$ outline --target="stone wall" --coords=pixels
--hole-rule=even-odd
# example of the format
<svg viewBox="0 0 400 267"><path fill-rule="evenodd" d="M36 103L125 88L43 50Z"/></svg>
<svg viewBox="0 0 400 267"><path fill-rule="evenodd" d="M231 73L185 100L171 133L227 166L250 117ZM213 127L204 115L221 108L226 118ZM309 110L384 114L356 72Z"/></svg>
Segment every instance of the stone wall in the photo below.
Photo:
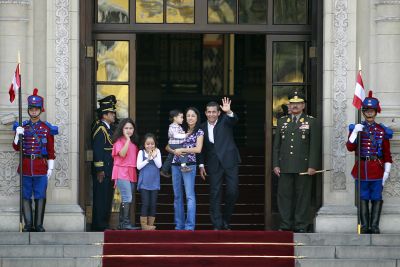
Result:
<svg viewBox="0 0 400 267"><path fill-rule="evenodd" d="M355 185L350 173L352 167L354 163L354 154L346 151L345 144L347 137L347 125L354 122L356 118L356 110L351 104L354 92L356 75L358 68L358 59L361 59L362 72L364 84L367 90L372 89L381 102L382 111L377 120L395 129L395 136L391 143L394 162L389 179L384 188L384 205L381 226L382 232L400 232L400 201L399 197L400 175L399 169L400 149L400 140L399 136L400 124L400 109L397 104L400 99L400 90L396 87L400 82L400 77L397 73L400 68L400 49L398 45L400 36L400 0L387 0L330 0L324 2L324 99L323 104L325 113L323 121L324 143L324 168L334 170L324 175L323 188L324 195L323 206L318 213L316 220L316 232L357 232L357 211L355 205Z"/></svg>
<svg viewBox="0 0 400 267"><path fill-rule="evenodd" d="M9 85L17 63L18 50L21 55L21 64L23 107L23 120L27 119L26 108L26 97L31 94L34 87L39 88L39 94L45 98L45 107L46 111L41 118L58 126L60 134L55 137L56 154L55 169L49 183L47 193L47 207L45 221L45 229L52 231L83 231L85 227L85 220L82 210L78 204L78 98L78 36L79 32L78 11L79 0L38 1L24 0L0 0L0 68L2 72L0 76L0 83L2 88ZM0 95L1 108L0 113L0 166L4 166L0 171L0 231L18 231L19 176L15 172L18 162L18 154L13 151L11 144L13 137L11 125L18 115L18 98L12 105L8 100L7 90L1 90Z"/></svg>

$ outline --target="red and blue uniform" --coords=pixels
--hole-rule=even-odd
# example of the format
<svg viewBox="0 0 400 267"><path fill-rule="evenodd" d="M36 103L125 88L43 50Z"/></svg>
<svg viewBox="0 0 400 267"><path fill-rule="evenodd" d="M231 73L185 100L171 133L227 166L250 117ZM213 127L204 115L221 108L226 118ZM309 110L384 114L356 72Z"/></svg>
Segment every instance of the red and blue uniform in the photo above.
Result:
<svg viewBox="0 0 400 267"><path fill-rule="evenodd" d="M378 124L375 122L371 124L364 121L362 124L364 127L362 132L360 132L361 136L360 159L361 199L366 200L382 200L382 180L384 172L384 167L385 163L392 163L392 159L389 140L393 137L393 131L389 128L382 124ZM348 151L355 151L357 157L358 155L358 146L357 141L352 144L349 140L346 144ZM358 180L358 161L357 159L351 173L354 179ZM355 126L354 124L350 124L349 129L349 137L351 134Z"/></svg>
<svg viewBox="0 0 400 267"><path fill-rule="evenodd" d="M23 160L22 164L23 180L23 198L31 200L33 192L34 199L41 199L46 198L47 180L47 173L48 167L47 160L55 160L54 139L54 135L58 135L58 127L54 126L47 122L40 121L40 120L34 123L30 120L22 122L22 127L24 128L23 143ZM19 142L17 145L13 143L14 150L19 151L20 149ZM14 132L19 125L16 121L13 126ZM21 171L20 165L17 172Z"/></svg>

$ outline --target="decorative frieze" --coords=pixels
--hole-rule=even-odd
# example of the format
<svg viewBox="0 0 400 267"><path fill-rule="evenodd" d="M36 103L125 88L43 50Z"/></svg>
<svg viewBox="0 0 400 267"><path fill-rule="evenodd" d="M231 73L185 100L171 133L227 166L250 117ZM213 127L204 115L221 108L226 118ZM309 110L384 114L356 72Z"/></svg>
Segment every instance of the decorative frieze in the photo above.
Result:
<svg viewBox="0 0 400 267"><path fill-rule="evenodd" d="M333 58L334 58L333 65L334 74L333 75L333 106L332 110L336 110L332 113L333 117L332 144L332 163L333 171L331 177L331 190L346 190L346 150L345 145L347 134L347 123L346 111L347 107L346 102L347 76L348 66L347 59L348 55L347 51L348 45L348 40L347 36L348 30L348 4L347 0L336 0L334 8L334 30L333 35L334 39Z"/></svg>
<svg viewBox="0 0 400 267"><path fill-rule="evenodd" d="M69 172L69 158L70 136L69 130L70 115L69 92L70 50L69 37L70 39L69 22L69 0L56 0L55 3L55 59L55 111L56 124L59 128L59 134L56 138L55 146L57 155L56 165L55 182L55 187L69 187L71 182Z"/></svg>
<svg viewBox="0 0 400 267"><path fill-rule="evenodd" d="M19 176L16 170L17 170L19 160L18 159L19 154L14 152L0 152L0 162L2 167L0 169L0 196L10 196L19 192Z"/></svg>
<svg viewBox="0 0 400 267"><path fill-rule="evenodd" d="M393 162L389 178L386 182L384 187L383 194L386 197L393 197L400 198L400 154L394 154L396 155L392 155Z"/></svg>

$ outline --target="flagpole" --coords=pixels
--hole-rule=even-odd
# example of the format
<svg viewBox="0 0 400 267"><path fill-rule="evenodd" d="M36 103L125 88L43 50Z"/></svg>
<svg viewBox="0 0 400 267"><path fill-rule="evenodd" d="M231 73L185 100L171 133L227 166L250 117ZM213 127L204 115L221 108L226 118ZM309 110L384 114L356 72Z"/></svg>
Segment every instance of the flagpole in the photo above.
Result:
<svg viewBox="0 0 400 267"><path fill-rule="evenodd" d="M357 204L358 208L357 211L358 219L357 232L360 236L361 232L361 160L361 132L358 132L357 139L357 147L358 151L357 160L358 164L357 177L358 177L357 182L357 193L358 191L357 198ZM361 124L361 109L357 109L357 124ZM361 60L359 56L359 66L358 68L361 76Z"/></svg>
<svg viewBox="0 0 400 267"><path fill-rule="evenodd" d="M20 200L19 221L19 231L22 232L22 213L23 209L22 198L22 192L23 172L23 138L22 134L19 134L19 141L20 139L19 146L19 151L20 181ZM18 91L18 95L19 115L19 122L18 126L22 126L22 84L21 77L20 56L20 51L18 51L18 62L19 74L18 72L19 77L18 78L20 82L20 86Z"/></svg>

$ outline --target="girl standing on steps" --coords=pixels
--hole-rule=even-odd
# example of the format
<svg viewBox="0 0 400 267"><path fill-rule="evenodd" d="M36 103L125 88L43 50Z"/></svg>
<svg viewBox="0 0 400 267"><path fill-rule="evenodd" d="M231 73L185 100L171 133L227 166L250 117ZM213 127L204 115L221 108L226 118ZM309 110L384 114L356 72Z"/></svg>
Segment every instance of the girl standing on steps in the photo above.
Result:
<svg viewBox="0 0 400 267"><path fill-rule="evenodd" d="M131 224L130 217L130 209L131 203L134 199L135 186L137 182L137 177L136 162L138 151L137 143L138 137L136 133L136 127L134 121L130 118L126 118L120 122L113 136L113 143L112 156L114 160L114 163L112 175L112 180L115 180L116 187L120 190L122 200L120 209L118 230L138 230L141 229Z"/></svg>
<svg viewBox="0 0 400 267"><path fill-rule="evenodd" d="M144 149L139 151L137 159L137 167L140 171L139 176L138 189L141 194L142 206L140 219L142 230L155 230L154 221L155 223L156 208L158 192L160 189L160 169L162 165L161 160L161 155L160 151L156 146L156 139L154 135L149 133L144 136Z"/></svg>

